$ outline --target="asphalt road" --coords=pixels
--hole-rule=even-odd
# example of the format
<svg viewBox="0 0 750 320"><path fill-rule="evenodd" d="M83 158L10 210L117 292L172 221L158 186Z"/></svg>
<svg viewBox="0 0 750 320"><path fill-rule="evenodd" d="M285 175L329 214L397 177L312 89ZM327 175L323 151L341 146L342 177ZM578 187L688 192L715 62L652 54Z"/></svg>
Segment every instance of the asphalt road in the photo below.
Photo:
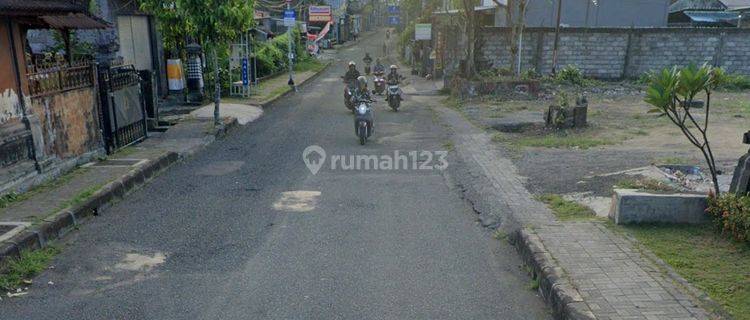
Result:
<svg viewBox="0 0 750 320"><path fill-rule="evenodd" d="M343 106L340 78L348 59L361 61L364 47L376 54L383 42L383 36L363 40L364 44L340 51L335 66L298 92L271 105L262 119L236 131L190 159L175 166L68 237L52 268L36 278L28 296L0 301L0 319L18 319L544 319L549 317L541 299L529 288L530 280L520 269L521 262L509 245L494 239L475 222L476 216L452 188L445 172L438 170L357 170L331 169L330 161L314 176L301 159L304 148L318 144L331 156L369 155L386 156L399 152L443 150L447 132L436 121L426 104L441 97L408 97L400 113L390 112L381 98L375 110L376 133L371 141L361 147L355 137L352 116ZM418 164L425 164L427 154L419 156Z"/></svg>

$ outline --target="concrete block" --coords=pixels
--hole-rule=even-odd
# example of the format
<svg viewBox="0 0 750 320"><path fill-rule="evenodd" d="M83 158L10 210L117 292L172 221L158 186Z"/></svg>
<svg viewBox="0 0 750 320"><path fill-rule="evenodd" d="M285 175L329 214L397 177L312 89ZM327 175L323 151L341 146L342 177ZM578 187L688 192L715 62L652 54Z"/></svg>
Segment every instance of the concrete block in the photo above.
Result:
<svg viewBox="0 0 750 320"><path fill-rule="evenodd" d="M707 208L707 196L696 194L668 193L670 194L651 193L628 189L614 189L613 201L609 216L616 224L643 223L688 223L692 224L701 223L707 221L708 217L704 210Z"/></svg>

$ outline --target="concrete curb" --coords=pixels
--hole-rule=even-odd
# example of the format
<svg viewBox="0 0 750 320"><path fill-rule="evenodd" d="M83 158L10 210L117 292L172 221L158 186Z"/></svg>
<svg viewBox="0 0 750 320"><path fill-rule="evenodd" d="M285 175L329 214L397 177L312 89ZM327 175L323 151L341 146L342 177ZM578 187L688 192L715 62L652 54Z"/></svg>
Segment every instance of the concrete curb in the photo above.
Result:
<svg viewBox="0 0 750 320"><path fill-rule="evenodd" d="M551 309L555 319L574 320L592 320L597 319L580 294L570 282L563 269L557 266L552 256L547 251L541 239L531 229L523 228L512 233L509 238L510 242L515 246L525 264L531 268L532 277L538 281L538 291Z"/></svg>
<svg viewBox="0 0 750 320"><path fill-rule="evenodd" d="M333 65L333 61L328 61L324 67L313 75L298 84L294 85L298 89L304 88L305 85L318 78L322 74L327 71L330 66ZM276 97L263 102L258 105L263 109L277 101L292 94L296 92L295 90L289 90Z"/></svg>
<svg viewBox="0 0 750 320"><path fill-rule="evenodd" d="M115 201L122 199L130 192L145 184L159 173L179 160L178 154L174 152L168 152L155 159L150 160L137 168L132 170L113 182L108 183L81 204L63 209L44 219L39 223L15 236L0 246L0 271L5 267L10 259L19 258L21 251L39 249L46 247L49 241L61 238L70 231L77 227L85 219L98 215L100 211L108 207Z"/></svg>

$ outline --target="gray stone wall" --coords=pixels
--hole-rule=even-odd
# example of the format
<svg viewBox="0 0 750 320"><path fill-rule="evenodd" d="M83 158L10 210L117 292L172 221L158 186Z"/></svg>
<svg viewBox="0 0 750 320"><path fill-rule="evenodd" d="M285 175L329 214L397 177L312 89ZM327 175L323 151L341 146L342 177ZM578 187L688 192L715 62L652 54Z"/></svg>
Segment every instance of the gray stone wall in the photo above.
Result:
<svg viewBox="0 0 750 320"><path fill-rule="evenodd" d="M646 72L676 65L681 66L691 63L701 64L706 63L723 67L729 72L750 75L750 29L644 28L566 28L561 31L558 58L558 67L562 68L566 65L575 65L588 76L603 79L635 78ZM522 52L522 70L533 68L542 74L551 72L554 41L554 28L527 28L524 33ZM492 27L483 29L482 36L482 46L478 54L480 62L486 65L501 68L510 66L510 53L508 49L508 39L510 32L508 28Z"/></svg>

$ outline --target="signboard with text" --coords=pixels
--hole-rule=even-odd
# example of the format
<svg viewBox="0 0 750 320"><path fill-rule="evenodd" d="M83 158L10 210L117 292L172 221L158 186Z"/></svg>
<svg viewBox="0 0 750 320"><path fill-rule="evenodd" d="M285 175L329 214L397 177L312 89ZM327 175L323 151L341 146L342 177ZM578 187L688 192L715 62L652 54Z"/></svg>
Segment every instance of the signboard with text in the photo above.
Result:
<svg viewBox="0 0 750 320"><path fill-rule="evenodd" d="M389 25L394 26L396 26L400 24L400 17L398 16L390 16L389 15L388 20Z"/></svg>
<svg viewBox="0 0 750 320"><path fill-rule="evenodd" d="M289 27L294 27L296 23L296 12L293 10L285 10L284 13L284 17L283 22L284 20L284 26Z"/></svg>
<svg viewBox="0 0 750 320"><path fill-rule="evenodd" d="M431 24L415 24L415 40L431 40Z"/></svg>
<svg viewBox="0 0 750 320"><path fill-rule="evenodd" d="M310 6L308 10L309 14L309 20L307 21L314 22L327 22L332 21L332 12L330 6Z"/></svg>

